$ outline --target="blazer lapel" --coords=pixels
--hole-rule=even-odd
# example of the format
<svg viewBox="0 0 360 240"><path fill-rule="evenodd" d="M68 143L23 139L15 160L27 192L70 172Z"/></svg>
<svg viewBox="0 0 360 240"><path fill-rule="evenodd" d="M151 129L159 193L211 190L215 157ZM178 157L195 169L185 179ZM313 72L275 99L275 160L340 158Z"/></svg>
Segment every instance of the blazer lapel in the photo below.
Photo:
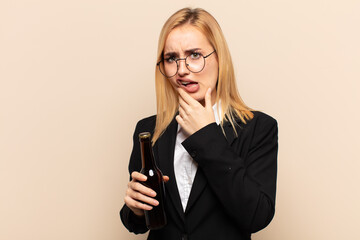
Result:
<svg viewBox="0 0 360 240"><path fill-rule="evenodd" d="M198 168L192 187L187 205L186 207L185 214L189 211L203 191L207 183L206 177L205 176L201 169L202 168ZM227 141L231 146L232 142L236 139L236 136L230 123L225 123L224 125L224 129L225 135Z"/></svg>
<svg viewBox="0 0 360 240"><path fill-rule="evenodd" d="M237 137L232 126L229 122L226 122L223 127L224 128L225 136L230 146L233 142ZM242 125L238 126L235 125L236 129L238 127L242 127L240 126ZM239 135L239 133L241 131L237 131ZM238 122L238 124L242 124L240 123Z"/></svg>
<svg viewBox="0 0 360 240"><path fill-rule="evenodd" d="M175 144L177 133L177 123L174 117L173 120L160 138L159 138L154 147L154 151L158 158L159 167L164 175L169 176L169 181L165 184L165 188L168 192L166 197L170 197L170 198L174 205L176 210L176 211L184 223L184 214L179 193L178 190L176 181L175 177L174 168L173 161L174 163L174 154Z"/></svg>

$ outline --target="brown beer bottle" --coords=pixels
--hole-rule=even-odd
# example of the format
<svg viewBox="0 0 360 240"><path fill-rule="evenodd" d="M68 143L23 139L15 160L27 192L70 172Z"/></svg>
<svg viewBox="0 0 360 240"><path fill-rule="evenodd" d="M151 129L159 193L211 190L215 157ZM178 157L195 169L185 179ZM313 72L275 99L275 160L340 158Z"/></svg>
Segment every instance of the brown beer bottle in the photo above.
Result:
<svg viewBox="0 0 360 240"><path fill-rule="evenodd" d="M153 206L152 210L144 210L146 223L148 229L152 230L161 228L165 226L167 222L165 213L164 204L165 191L163 177L162 173L156 165L152 149L151 140L150 141L151 135L149 132L144 132L139 134L140 148L141 148L142 168L140 172L147 177L147 181L141 182L145 186L150 188L156 192L155 199L160 203L156 206Z"/></svg>

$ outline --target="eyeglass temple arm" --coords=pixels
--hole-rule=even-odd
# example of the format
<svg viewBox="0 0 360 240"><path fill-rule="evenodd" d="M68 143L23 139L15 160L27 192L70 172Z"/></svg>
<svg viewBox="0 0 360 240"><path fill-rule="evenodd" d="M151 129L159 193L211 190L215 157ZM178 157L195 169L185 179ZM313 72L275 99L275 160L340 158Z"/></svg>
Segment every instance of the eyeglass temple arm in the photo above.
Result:
<svg viewBox="0 0 360 240"><path fill-rule="evenodd" d="M216 49L214 49L214 51L203 57L205 58L209 57L209 56L215 52L216 52Z"/></svg>

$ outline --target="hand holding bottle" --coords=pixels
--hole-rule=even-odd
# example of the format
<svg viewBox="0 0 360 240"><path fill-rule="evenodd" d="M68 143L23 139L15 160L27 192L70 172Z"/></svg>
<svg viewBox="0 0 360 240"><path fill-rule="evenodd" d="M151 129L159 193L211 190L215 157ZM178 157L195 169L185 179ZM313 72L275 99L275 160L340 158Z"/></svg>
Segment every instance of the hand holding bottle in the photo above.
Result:
<svg viewBox="0 0 360 240"><path fill-rule="evenodd" d="M159 204L157 200L153 199L156 195L155 191L150 188L146 187L139 182L144 182L148 179L146 176L136 171L131 173L132 180L128 184L128 186L124 200L126 205L133 211L135 215L140 216L144 216L144 210L151 210L152 206L156 206ZM164 181L165 183L169 180L169 176L163 176Z"/></svg>

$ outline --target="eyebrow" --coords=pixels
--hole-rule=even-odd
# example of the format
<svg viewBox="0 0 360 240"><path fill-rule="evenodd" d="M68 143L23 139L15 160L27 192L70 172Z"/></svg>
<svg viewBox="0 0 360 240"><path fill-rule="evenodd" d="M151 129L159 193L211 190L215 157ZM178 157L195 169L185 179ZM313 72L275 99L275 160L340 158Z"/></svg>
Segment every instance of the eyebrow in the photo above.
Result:
<svg viewBox="0 0 360 240"><path fill-rule="evenodd" d="M192 52L201 50L201 48L191 48L193 49L189 49L185 51L185 55L188 55L189 53L193 53ZM175 56L179 55L175 52L168 52L164 54L164 58L166 56L174 56L175 54Z"/></svg>

